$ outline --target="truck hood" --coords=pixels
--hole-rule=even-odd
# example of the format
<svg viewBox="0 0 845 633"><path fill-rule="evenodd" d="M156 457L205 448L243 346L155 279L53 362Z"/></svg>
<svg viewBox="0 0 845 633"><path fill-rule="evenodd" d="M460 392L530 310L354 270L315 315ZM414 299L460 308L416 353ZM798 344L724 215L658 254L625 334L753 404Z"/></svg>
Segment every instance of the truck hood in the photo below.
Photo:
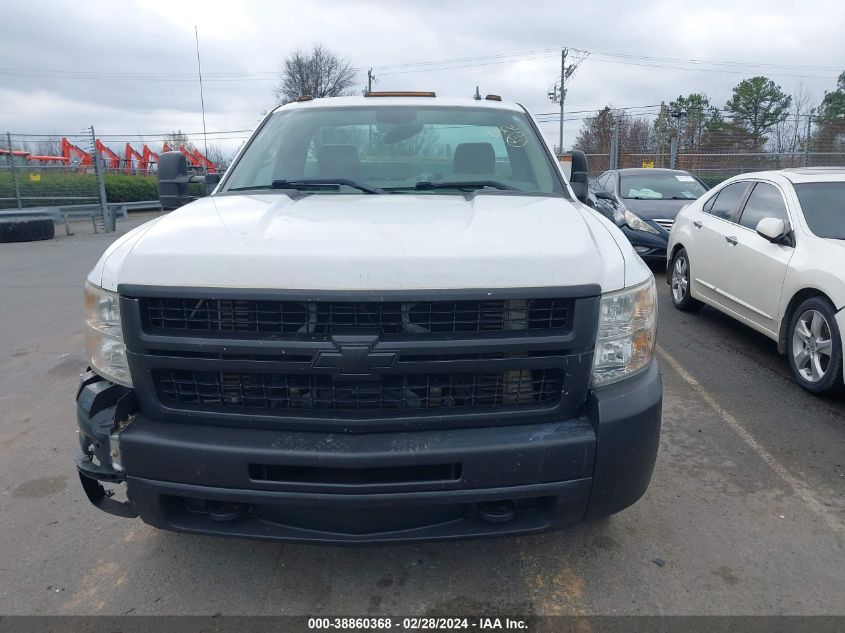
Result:
<svg viewBox="0 0 845 633"><path fill-rule="evenodd" d="M114 291L119 284L195 287L320 290L374 290L539 287L599 284L605 292L625 286L625 258L609 230L585 214L581 206L561 197L498 195L479 195L469 198L457 195L309 195L297 199L281 193L218 195L196 201L125 236L105 254L88 278L91 282Z"/></svg>

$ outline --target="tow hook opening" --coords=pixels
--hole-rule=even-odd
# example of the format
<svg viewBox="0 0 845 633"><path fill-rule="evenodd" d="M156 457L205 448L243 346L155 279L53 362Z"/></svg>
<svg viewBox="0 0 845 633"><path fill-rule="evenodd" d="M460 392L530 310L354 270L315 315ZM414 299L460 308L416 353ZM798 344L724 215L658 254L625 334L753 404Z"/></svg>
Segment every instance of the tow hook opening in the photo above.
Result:
<svg viewBox="0 0 845 633"><path fill-rule="evenodd" d="M509 500L498 501L481 503L478 507L479 517L483 520L490 523L505 523L510 521L514 518L516 510L514 501Z"/></svg>

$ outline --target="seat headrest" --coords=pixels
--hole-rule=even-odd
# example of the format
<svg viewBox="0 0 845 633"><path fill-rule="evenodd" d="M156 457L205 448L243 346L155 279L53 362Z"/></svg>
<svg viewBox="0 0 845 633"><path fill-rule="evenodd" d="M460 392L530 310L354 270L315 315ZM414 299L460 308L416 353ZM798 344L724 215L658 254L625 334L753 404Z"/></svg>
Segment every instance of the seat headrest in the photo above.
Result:
<svg viewBox="0 0 845 633"><path fill-rule="evenodd" d="M356 180L361 179L361 163L355 146L346 144L323 145L318 152L317 159L320 178L342 178Z"/></svg>
<svg viewBox="0 0 845 633"><path fill-rule="evenodd" d="M462 143L456 146L453 161L453 171L457 174L489 174L495 172L495 154L492 144L484 142L477 142L475 143Z"/></svg>

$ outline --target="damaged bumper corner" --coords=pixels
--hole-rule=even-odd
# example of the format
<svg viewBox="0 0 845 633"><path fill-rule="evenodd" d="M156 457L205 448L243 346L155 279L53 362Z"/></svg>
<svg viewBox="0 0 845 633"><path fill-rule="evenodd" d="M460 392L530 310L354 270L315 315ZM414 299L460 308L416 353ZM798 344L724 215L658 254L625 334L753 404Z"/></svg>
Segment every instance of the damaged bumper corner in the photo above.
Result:
<svg viewBox="0 0 845 633"><path fill-rule="evenodd" d="M81 455L77 460L77 468L81 484L90 502L99 509L110 514L127 518L136 518L138 514L129 501L119 501L113 498L113 491L105 488L101 482L106 482L117 484L125 482L125 475L112 469L94 463L90 456Z"/></svg>
<svg viewBox="0 0 845 633"><path fill-rule="evenodd" d="M83 374L77 397L77 417L79 428L80 453L76 461L76 465L81 484L90 502L103 511L118 516L131 518L139 516L129 501L119 501L113 498L114 491L103 486L103 481L107 484L121 484L126 481L120 461L119 434L132 423L137 405L134 394L131 390L105 380L89 370Z"/></svg>

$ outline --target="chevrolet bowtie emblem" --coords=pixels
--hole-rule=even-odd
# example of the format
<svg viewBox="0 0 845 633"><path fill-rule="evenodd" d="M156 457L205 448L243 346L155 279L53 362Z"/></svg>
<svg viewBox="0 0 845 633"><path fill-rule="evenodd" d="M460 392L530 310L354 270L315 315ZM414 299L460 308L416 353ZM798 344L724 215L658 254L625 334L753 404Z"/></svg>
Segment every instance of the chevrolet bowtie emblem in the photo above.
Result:
<svg viewBox="0 0 845 633"><path fill-rule="evenodd" d="M398 352L373 352L370 345L362 344L348 344L340 343L337 351L319 351L313 363L313 367L337 369L337 374L344 376L367 376L372 375L374 369L387 368L392 366L398 356Z"/></svg>

